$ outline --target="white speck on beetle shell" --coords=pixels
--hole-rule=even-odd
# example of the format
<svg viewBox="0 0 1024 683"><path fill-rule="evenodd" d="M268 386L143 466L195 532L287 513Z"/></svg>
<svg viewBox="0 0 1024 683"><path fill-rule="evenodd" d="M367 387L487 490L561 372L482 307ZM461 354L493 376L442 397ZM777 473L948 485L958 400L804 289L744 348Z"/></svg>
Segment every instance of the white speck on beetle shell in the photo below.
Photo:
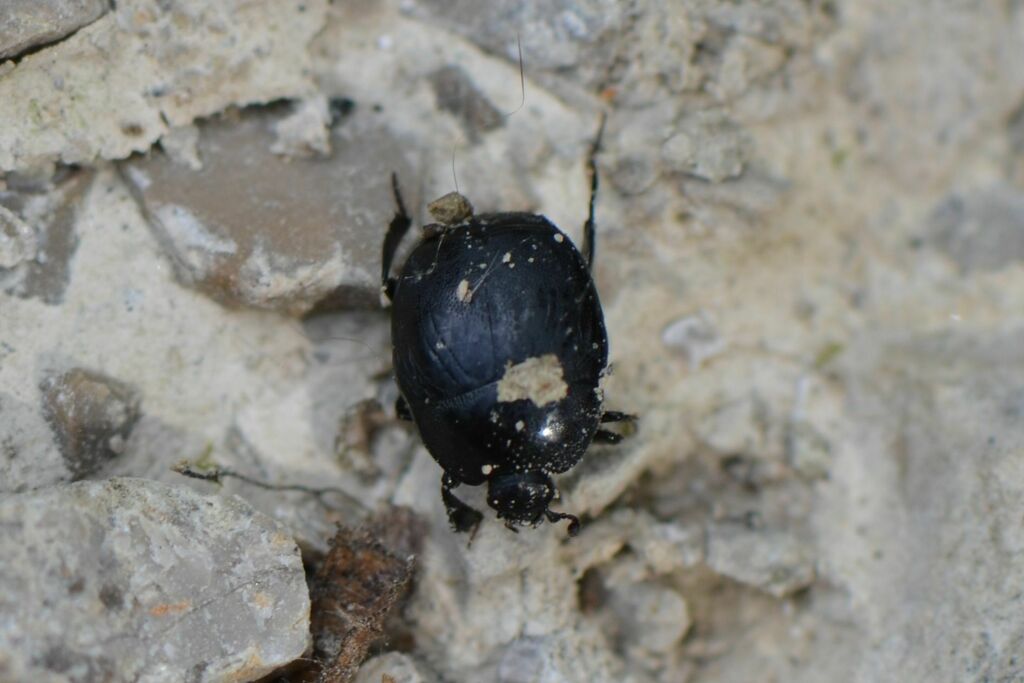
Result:
<svg viewBox="0 0 1024 683"><path fill-rule="evenodd" d="M565 398L568 392L568 387L563 378L563 369L556 354L546 354L542 356L530 358L518 364L507 363L503 377L498 383L498 402L507 402L528 399L539 407Z"/></svg>
<svg viewBox="0 0 1024 683"><path fill-rule="evenodd" d="M508 263L511 261L512 255L511 257L511 252L507 252L503 255L502 259L502 263Z"/></svg>
<svg viewBox="0 0 1024 683"><path fill-rule="evenodd" d="M488 475L492 472L494 468L491 464L486 464L482 466L481 470L484 475Z"/></svg>
<svg viewBox="0 0 1024 683"><path fill-rule="evenodd" d="M439 350L445 349L446 348L445 344L441 341L437 341L435 344L435 348Z"/></svg>
<svg viewBox="0 0 1024 683"><path fill-rule="evenodd" d="M468 304L472 298L472 292L470 289L470 284L467 279L463 279L459 283L456 290L456 296L460 302Z"/></svg>
<svg viewBox="0 0 1024 683"><path fill-rule="evenodd" d="M525 427L525 422L521 420L516 422L515 427L516 431L522 431Z"/></svg>
<svg viewBox="0 0 1024 683"><path fill-rule="evenodd" d="M564 241L564 236L560 233L555 233L554 238L556 242L561 243Z"/></svg>

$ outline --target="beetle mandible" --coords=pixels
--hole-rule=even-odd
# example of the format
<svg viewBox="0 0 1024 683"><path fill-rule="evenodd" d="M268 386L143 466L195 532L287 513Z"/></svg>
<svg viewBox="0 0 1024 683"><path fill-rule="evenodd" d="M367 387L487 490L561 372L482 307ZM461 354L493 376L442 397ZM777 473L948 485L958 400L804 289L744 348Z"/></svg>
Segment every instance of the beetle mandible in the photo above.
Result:
<svg viewBox="0 0 1024 683"><path fill-rule="evenodd" d="M588 159L590 198L582 252L545 216L518 211L476 215L467 199L455 191L431 203L427 209L436 222L423 227L421 237L396 278L389 272L399 244L411 225L395 175L391 176L397 211L385 235L382 252L382 292L390 302L394 373L401 394L395 407L400 418L414 421L427 449L443 469L441 493L451 525L458 532L475 530L483 516L452 493L456 486L488 484L487 502L508 527L567 519L569 536L579 531L578 517L548 507L558 493L550 475L567 471L581 459L592 441L617 443L622 435L601 428L599 424L633 419L629 414L602 410L603 394L598 384L607 367L608 343L601 305L591 274L595 247L594 212L598 181L595 159L604 129L603 116Z"/></svg>

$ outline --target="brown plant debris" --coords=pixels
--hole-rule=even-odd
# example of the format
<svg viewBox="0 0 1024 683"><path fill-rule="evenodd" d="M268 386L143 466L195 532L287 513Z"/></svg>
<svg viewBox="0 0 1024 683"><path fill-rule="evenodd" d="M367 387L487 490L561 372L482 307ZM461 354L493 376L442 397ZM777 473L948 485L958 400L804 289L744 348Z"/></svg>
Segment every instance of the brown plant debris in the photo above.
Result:
<svg viewBox="0 0 1024 683"><path fill-rule="evenodd" d="M311 587L312 609L313 656L322 666L317 683L346 683L353 678L372 644L383 635L385 621L389 613L404 595L412 577L413 555L400 555L390 549L373 532L339 527L333 540L331 549L316 575ZM401 523L397 518L391 524Z"/></svg>

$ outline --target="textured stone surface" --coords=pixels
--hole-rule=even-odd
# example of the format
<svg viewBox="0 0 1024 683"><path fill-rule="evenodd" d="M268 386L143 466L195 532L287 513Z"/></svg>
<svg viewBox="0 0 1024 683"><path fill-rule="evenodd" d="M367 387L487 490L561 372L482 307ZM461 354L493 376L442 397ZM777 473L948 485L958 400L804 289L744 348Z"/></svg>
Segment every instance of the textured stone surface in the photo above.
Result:
<svg viewBox="0 0 1024 683"><path fill-rule="evenodd" d="M97 19L109 10L109 5L102 0L6 0L0 18L0 60L17 56L27 50L62 38Z"/></svg>
<svg viewBox="0 0 1024 683"><path fill-rule="evenodd" d="M729 120L720 112L704 112L677 122L674 132L663 144L661 151L661 160L669 170L690 174L698 178L715 183L740 176L743 171L746 154L743 137L737 125Z"/></svg>
<svg viewBox="0 0 1024 683"><path fill-rule="evenodd" d="M6 190L0 190L0 286L7 292L22 297L34 297L50 304L60 303L70 278L70 263L77 245L75 225L82 198L88 189L95 174L90 170L77 171L62 169L41 179L20 179L13 176Z"/></svg>
<svg viewBox="0 0 1024 683"><path fill-rule="evenodd" d="M477 88L465 71L454 65L449 65L439 69L431 75L431 81L437 100L438 108L451 113L460 120L470 140L477 141L480 133L492 130L502 125L504 117L485 96Z"/></svg>
<svg viewBox="0 0 1024 683"><path fill-rule="evenodd" d="M701 102L709 96L720 101L733 101L741 97L756 99L762 86L790 65L799 64L815 38L827 33L832 22L827 10L792 0L779 0L752 5L703 1L671 6L649 0L626 5L606 0L562 0L545 3L520 3L507 7L482 7L470 1L411 0L402 4L403 10L466 37L488 52L517 60L517 39L521 41L530 76L562 89L565 96L580 95L581 85L600 91L626 106L648 106L667 93Z"/></svg>
<svg viewBox="0 0 1024 683"><path fill-rule="evenodd" d="M14 394L0 393L0 412L3 416L3 424L0 430L0 492L6 493L20 491L69 480L71 476L66 461L61 454L49 425L46 421L39 406L19 400Z"/></svg>
<svg viewBox="0 0 1024 683"><path fill-rule="evenodd" d="M181 482L169 467L182 458L227 466L261 480L305 487L277 492L230 479L222 486L288 525L311 563L327 551L336 521L354 529L367 508L406 504L425 526L386 525L420 541L411 592L384 626L385 640L364 674L376 683L392 673L418 680L630 682L1016 680L1021 637L1014 590L1024 579L1015 557L1021 483L1018 394L1024 284L1019 241L1024 149L1024 8L1012 3L763 0L613 3L597 0L502 5L470 2L312 3L159 3L130 0L60 43L0 68L0 164L20 169L3 177L0 318L0 477L6 492L48 485L71 477L43 414L39 382L55 368L87 367L135 388L143 409L123 452L100 471ZM513 535L488 515L473 541L451 534L439 495L440 471L408 426L394 421L386 311L336 312L299 321L278 313L309 308L297 284L327 285L292 268L302 257L323 265L344 236L323 228L325 205L366 231L367 250L353 260L371 293L381 231L394 208L388 186L395 148L371 131L386 131L411 162L401 178L411 215L421 223L429 200L459 189L478 210L540 210L578 242L590 192L584 161L603 110L608 116L600 157L595 280L604 305L614 367L603 383L608 409L638 413L637 431L617 447L599 446L560 479L558 509L581 515L583 528L574 540L552 524ZM135 149L175 170L175 204L231 215L254 209L302 228L302 234L273 234L253 281L212 283L221 304L184 281L189 265L230 264L226 245L249 239L213 226L191 248L152 228L123 178L101 162L72 211L58 295L33 294L19 284L39 257L45 224L24 202L63 207L61 159L122 158ZM249 116L195 117L284 96L252 150L213 150L203 136L214 126L247 131ZM257 159L283 181L254 193L234 192L226 178L253 178L239 163L215 181L208 173L222 158ZM288 293L275 300L250 288L267 274ZM482 490L461 487L467 502L486 511ZM523 46L525 105L521 101L517 32Z"/></svg>
<svg viewBox="0 0 1024 683"><path fill-rule="evenodd" d="M363 665L355 679L355 683L434 683L437 679L424 669L422 665L418 663L408 656L397 652L392 652L372 658Z"/></svg>
<svg viewBox="0 0 1024 683"><path fill-rule="evenodd" d="M309 600L296 544L283 529L236 498L202 497L185 488L132 479L115 479L104 482L84 482L4 498L0 503L4 563L0 570L0 671L7 680L106 681L252 680L302 654L308 644Z"/></svg>
<svg viewBox="0 0 1024 683"><path fill-rule="evenodd" d="M67 163L90 162L98 158L122 158L147 149L172 126L188 124L197 116L209 115L231 104L247 104L307 93L313 88L303 74L309 62L304 46L323 23L325 3L319 0L291 3L231 1L212 5L199 0L169 4L140 0L118 2L115 9L61 43L26 57L0 78L0 119L8 123L0 131L0 171L34 168L57 160Z"/></svg>
<svg viewBox="0 0 1024 683"><path fill-rule="evenodd" d="M517 37L521 42L523 50L536 69L551 70L562 68L577 68L582 64L597 73L608 62L610 52L597 49L595 43L614 32L629 16L629 11L618 3L599 0L590 1L560 0L549 3L523 3L505 8L480 6L468 0L441 2L437 0L418 0L404 4L404 8L411 13L439 23L466 36L487 50L511 59L518 58ZM591 61L595 58L600 61L596 64Z"/></svg>
<svg viewBox="0 0 1024 683"><path fill-rule="evenodd" d="M888 671L899 670L909 679L925 680L957 672L994 680L1012 680L1019 676L1019 648L1024 630L1014 615L1020 600L1015 586L1021 574L1016 558L1024 538L1017 520L1024 514L1020 468L1024 444L1024 329L1019 322L1000 330L946 330L858 341L851 353L866 363L856 379L851 378L853 408L870 427L857 441L864 446L859 462L845 461L838 466L863 471L876 468L888 474L858 513L850 509L865 492L863 478L841 499L833 501L833 510L867 525L875 570L868 573L860 563L846 565L842 573L850 578L853 597L869 619L887 623L892 637L864 667L865 680L888 677ZM879 440L897 439L901 446L894 454L877 448ZM932 647L936 639L964 644L956 647ZM907 599L913 595L930 596L924 600ZM926 659L915 655L923 650L931 654Z"/></svg>
<svg viewBox="0 0 1024 683"><path fill-rule="evenodd" d="M641 659L643 653L669 653L677 648L691 624L684 599L677 591L652 583L631 583L614 591L610 599L612 609L616 615L622 646L630 657Z"/></svg>
<svg viewBox="0 0 1024 683"><path fill-rule="evenodd" d="M769 532L763 529L747 530L736 523L716 528L709 533L708 555L707 562L709 567L720 574L765 591L776 597L783 597L811 585L815 578L815 570L811 556L811 548L801 544L791 537L784 534Z"/></svg>
<svg viewBox="0 0 1024 683"><path fill-rule="evenodd" d="M670 349L678 351L685 355L692 369L696 370L706 360L722 352L724 344L715 329L713 322L703 313L684 317L672 322L663 329L661 337L663 344Z"/></svg>
<svg viewBox="0 0 1024 683"><path fill-rule="evenodd" d="M964 271L995 270L1024 261L1024 190L1010 186L1001 186L972 193L967 196L956 194L943 201L932 213L928 233L935 246L945 252Z"/></svg>
<svg viewBox="0 0 1024 683"><path fill-rule="evenodd" d="M36 237L31 227L15 214L0 205L0 268L10 270L35 258L38 249Z"/></svg>

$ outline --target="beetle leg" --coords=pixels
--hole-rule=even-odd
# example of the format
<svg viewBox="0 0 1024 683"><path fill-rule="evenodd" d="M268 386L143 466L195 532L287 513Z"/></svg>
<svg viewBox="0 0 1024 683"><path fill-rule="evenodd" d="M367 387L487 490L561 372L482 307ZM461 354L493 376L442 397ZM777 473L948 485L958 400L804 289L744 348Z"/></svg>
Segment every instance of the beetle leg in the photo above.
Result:
<svg viewBox="0 0 1024 683"><path fill-rule="evenodd" d="M445 226L436 223L432 223L423 226L421 230L421 239L426 241L441 234L445 231Z"/></svg>
<svg viewBox="0 0 1024 683"><path fill-rule="evenodd" d="M621 442L624 437L620 434L608 430L598 429L593 439L595 442L602 443L615 444Z"/></svg>
<svg viewBox="0 0 1024 683"><path fill-rule="evenodd" d="M545 509L545 515L550 523L555 523L563 519L569 520L567 532L570 537L574 536L579 532L580 524L578 517L567 513L561 513L555 512L549 509Z"/></svg>
<svg viewBox="0 0 1024 683"><path fill-rule="evenodd" d="M583 247L582 251L585 257L588 269L592 268L595 255L595 224L594 217L596 197L598 189L598 175L596 161L604 131L606 116L602 113L598 131L592 144L588 158L588 172L590 177L591 189L588 211L588 217L584 225L583 236Z"/></svg>
<svg viewBox="0 0 1024 683"><path fill-rule="evenodd" d="M627 421L635 421L638 417L635 415L617 411L606 411L602 413L600 420L601 423L607 423Z"/></svg>
<svg viewBox="0 0 1024 683"><path fill-rule="evenodd" d="M628 427L625 434L623 434L603 429L598 429L594 437L594 442L613 444L619 443L626 436L632 433L635 428L636 415L626 413L618 411L605 411L600 418L600 423L607 423L626 422Z"/></svg>
<svg viewBox="0 0 1024 683"><path fill-rule="evenodd" d="M504 523L505 527L509 530L515 533L519 533L519 529L513 524L511 520L506 519Z"/></svg>
<svg viewBox="0 0 1024 683"><path fill-rule="evenodd" d="M396 284L396 279L390 276L391 265L400 243L411 225L411 220L404 205L398 183L397 174L392 173L392 187L397 207L396 213L390 224L383 243L382 254L382 293L391 301Z"/></svg>
<svg viewBox="0 0 1024 683"><path fill-rule="evenodd" d="M395 402L395 410L397 418L404 421L413 421L413 416L406 400L400 394Z"/></svg>
<svg viewBox="0 0 1024 683"><path fill-rule="evenodd" d="M441 493L451 525L456 532L465 532L474 531L482 520L483 514L467 505L453 494L451 490L457 487L460 482L455 481L447 472L442 479Z"/></svg>

